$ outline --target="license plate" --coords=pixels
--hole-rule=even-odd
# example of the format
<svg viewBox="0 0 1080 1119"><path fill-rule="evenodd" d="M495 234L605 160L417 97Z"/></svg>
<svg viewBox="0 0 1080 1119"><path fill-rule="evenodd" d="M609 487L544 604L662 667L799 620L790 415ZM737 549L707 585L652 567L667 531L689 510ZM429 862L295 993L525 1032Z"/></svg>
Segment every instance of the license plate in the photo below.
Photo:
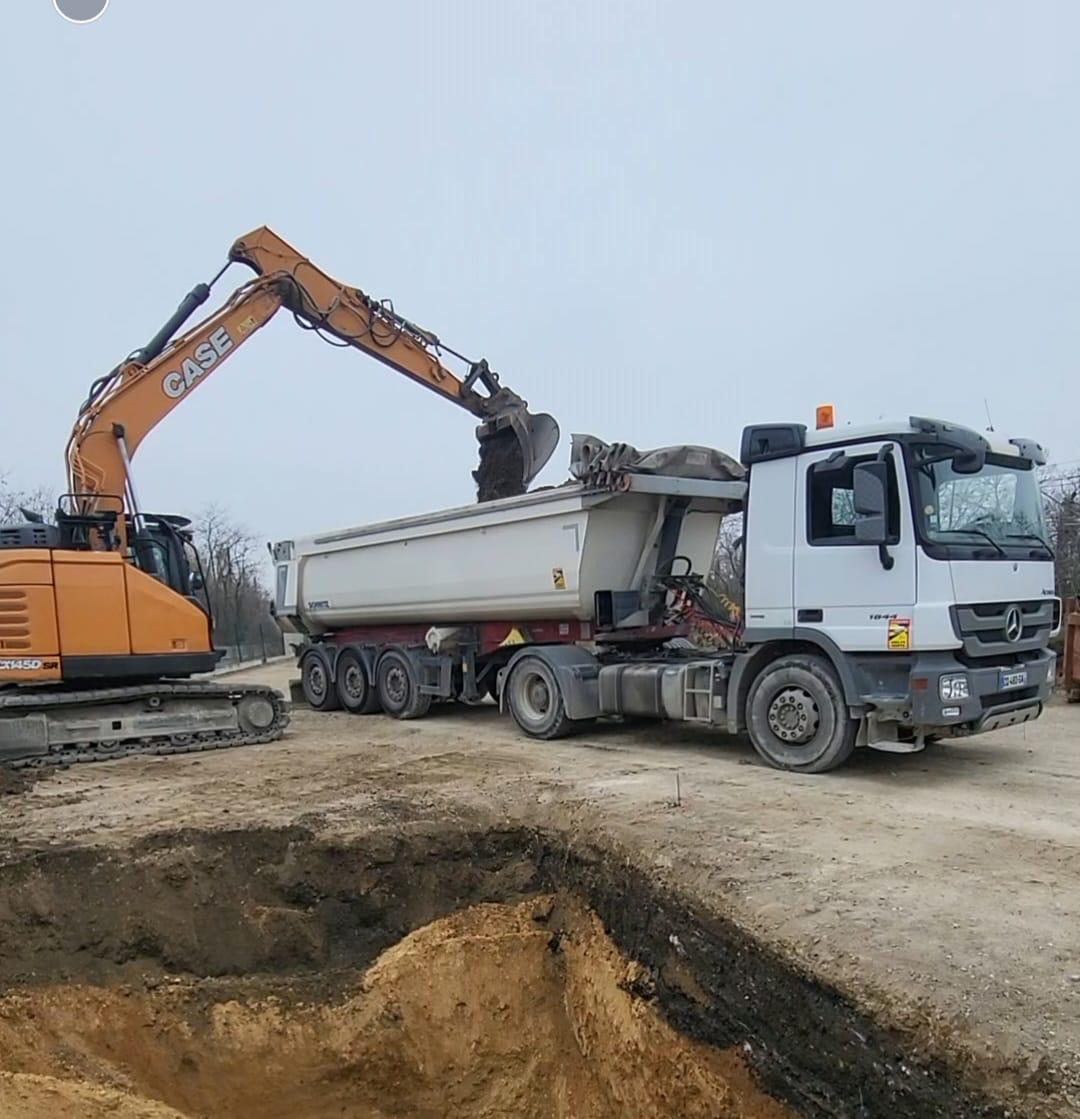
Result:
<svg viewBox="0 0 1080 1119"><path fill-rule="evenodd" d="M1022 670L999 670L999 690L1004 690L1023 687L1027 684L1028 676L1027 669Z"/></svg>

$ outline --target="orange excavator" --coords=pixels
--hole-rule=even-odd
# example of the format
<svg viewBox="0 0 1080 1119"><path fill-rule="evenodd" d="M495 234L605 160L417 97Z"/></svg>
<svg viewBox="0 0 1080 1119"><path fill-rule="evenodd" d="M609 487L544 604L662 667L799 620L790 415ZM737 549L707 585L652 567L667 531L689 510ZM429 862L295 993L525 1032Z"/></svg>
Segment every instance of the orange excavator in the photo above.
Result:
<svg viewBox="0 0 1080 1119"><path fill-rule="evenodd" d="M521 494L553 453L560 433L553 417L529 412L525 401L503 385L485 361L470 361L383 302L331 278L265 226L233 243L228 262L209 284L197 284L153 339L92 385L75 423L67 450L69 487L52 524L29 515L25 524L0 526L0 761L19 766L89 761L138 753L177 753L279 739L288 720L287 704L273 689L192 680L217 665L209 606L198 596L204 582L187 519L151 513L141 506L131 460L145 436L281 309L291 312L297 324L335 345L355 347L476 416L481 463L474 473L480 501ZM232 262L246 265L257 275L232 293L219 310L179 337L176 333L209 298L212 288Z"/></svg>

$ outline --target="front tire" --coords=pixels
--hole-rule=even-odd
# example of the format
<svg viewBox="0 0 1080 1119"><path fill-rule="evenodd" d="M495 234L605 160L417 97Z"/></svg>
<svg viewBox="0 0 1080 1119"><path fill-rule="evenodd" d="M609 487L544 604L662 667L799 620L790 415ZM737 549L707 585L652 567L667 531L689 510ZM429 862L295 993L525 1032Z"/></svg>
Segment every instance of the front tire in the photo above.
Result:
<svg viewBox="0 0 1080 1119"><path fill-rule="evenodd" d="M416 719L426 715L432 703L432 695L420 692L419 676L411 658L403 650L391 649L382 654L376 668L376 689L379 701L386 714L399 719Z"/></svg>
<svg viewBox="0 0 1080 1119"><path fill-rule="evenodd" d="M317 711L331 711L339 708L339 699L326 662L318 653L310 652L301 661L301 686L304 699L308 706Z"/></svg>
<svg viewBox="0 0 1080 1119"><path fill-rule="evenodd" d="M573 728L573 721L567 716L563 697L553 670L544 660L535 656L524 656L514 667L504 687L507 705L515 722L522 731L531 737L548 740L566 736Z"/></svg>
<svg viewBox="0 0 1080 1119"><path fill-rule="evenodd" d="M850 716L842 688L832 665L821 657L807 654L794 654L779 658L765 667L752 684L747 699L746 720L751 741L760 756L773 767L796 772L821 773L834 769L846 762L855 747L858 721Z"/></svg>
<svg viewBox="0 0 1080 1119"><path fill-rule="evenodd" d="M355 652L348 650L340 655L337 662L336 684L338 697L341 705L346 711L355 714L371 714L377 712L380 706L375 687L369 676L362 658Z"/></svg>

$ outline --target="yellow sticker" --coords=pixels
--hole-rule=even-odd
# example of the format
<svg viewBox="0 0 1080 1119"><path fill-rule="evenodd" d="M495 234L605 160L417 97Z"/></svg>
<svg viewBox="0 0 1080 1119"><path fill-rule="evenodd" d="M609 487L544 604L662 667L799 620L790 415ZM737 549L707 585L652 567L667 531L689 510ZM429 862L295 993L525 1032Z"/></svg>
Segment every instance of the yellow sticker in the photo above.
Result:
<svg viewBox="0 0 1080 1119"><path fill-rule="evenodd" d="M554 588L558 590L566 590L566 581L564 571L561 567L555 567L552 570Z"/></svg>
<svg viewBox="0 0 1080 1119"><path fill-rule="evenodd" d="M247 317L237 324L238 331L243 335L247 334L257 327L257 321L256 317L252 315Z"/></svg>
<svg viewBox="0 0 1080 1119"><path fill-rule="evenodd" d="M887 643L888 649L908 649L910 645L911 620L906 618L893 618L888 621Z"/></svg>
<svg viewBox="0 0 1080 1119"><path fill-rule="evenodd" d="M528 639L519 627L512 627L510 631L500 644L500 647L505 647L525 644Z"/></svg>

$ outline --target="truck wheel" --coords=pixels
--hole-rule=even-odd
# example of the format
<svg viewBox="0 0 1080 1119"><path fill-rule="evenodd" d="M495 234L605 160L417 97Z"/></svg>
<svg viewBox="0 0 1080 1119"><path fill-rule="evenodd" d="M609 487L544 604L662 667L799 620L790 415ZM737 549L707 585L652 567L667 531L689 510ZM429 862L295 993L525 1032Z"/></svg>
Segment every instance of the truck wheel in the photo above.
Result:
<svg viewBox="0 0 1080 1119"><path fill-rule="evenodd" d="M567 715L562 694L553 671L540 657L526 655L515 665L505 686L507 703L513 718L519 728L531 737L548 740L566 736L573 728L573 722Z"/></svg>
<svg viewBox="0 0 1080 1119"><path fill-rule="evenodd" d="M313 709L319 711L330 711L338 709L339 703L337 692L331 680L328 667L324 659L316 653L309 653L303 659L301 666L301 684L304 701Z"/></svg>
<svg viewBox="0 0 1080 1119"><path fill-rule="evenodd" d="M347 650L340 655L337 662L337 693L341 706L347 711L354 714L371 714L377 712L380 706L375 687L370 680L365 666L360 656L351 650Z"/></svg>
<svg viewBox="0 0 1080 1119"><path fill-rule="evenodd" d="M376 670L376 688L378 699L385 713L399 719L415 719L426 715L431 705L432 695L420 693L418 674L412 660L402 650L390 649L383 653L378 662Z"/></svg>
<svg viewBox="0 0 1080 1119"><path fill-rule="evenodd" d="M795 654L780 658L765 667L754 681L748 694L746 719L752 744L763 759L776 768L805 773L822 773L842 765L853 751L859 722L850 717L841 686L831 665L822 658L804 654Z"/></svg>

